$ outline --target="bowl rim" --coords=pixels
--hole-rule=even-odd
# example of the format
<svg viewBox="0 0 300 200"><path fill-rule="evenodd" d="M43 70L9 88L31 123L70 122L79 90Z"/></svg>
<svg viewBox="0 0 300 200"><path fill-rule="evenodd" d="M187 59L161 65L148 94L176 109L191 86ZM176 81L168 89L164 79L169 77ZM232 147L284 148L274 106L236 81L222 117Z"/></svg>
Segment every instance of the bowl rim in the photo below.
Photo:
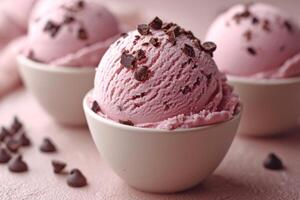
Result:
<svg viewBox="0 0 300 200"><path fill-rule="evenodd" d="M269 79L265 78L261 79L255 78L230 75L226 74L226 76L229 82L240 83L248 84L253 85L282 85L298 83L300 82L300 74L299 76L284 78L271 78Z"/></svg>
<svg viewBox="0 0 300 200"><path fill-rule="evenodd" d="M19 64L19 66L24 66L37 70L48 72L61 73L78 74L95 72L96 68L97 67L92 67L88 66L82 67L62 66L52 65L35 61L26 57L26 56L20 54L17 56L17 60Z"/></svg>
<svg viewBox="0 0 300 200"><path fill-rule="evenodd" d="M121 129L125 129L133 133L134 132L141 132L146 134L153 133L174 134L178 134L190 132L194 132L196 131L201 132L201 131L221 126L228 123L232 123L234 121L238 120L241 116L243 108L243 106L241 102L240 104L240 108L241 106L240 112L236 114L233 118L227 121L222 122L214 124L191 128L186 128L170 130L165 129L147 128L131 126L121 124L109 119L107 119L97 114L92 111L88 104L88 99L90 94L92 93L93 89L89 90L91 91L88 91L83 99L83 108L85 113L93 118L98 122L104 123L104 124Z"/></svg>

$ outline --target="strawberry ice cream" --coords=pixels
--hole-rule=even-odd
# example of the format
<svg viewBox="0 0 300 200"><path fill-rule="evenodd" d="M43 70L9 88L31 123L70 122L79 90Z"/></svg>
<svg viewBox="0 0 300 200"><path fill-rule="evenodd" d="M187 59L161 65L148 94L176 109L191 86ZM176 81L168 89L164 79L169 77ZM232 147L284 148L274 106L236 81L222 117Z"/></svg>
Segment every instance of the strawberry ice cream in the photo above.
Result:
<svg viewBox="0 0 300 200"><path fill-rule="evenodd" d="M212 55L216 47L213 43L207 42L202 44L191 32L185 30L173 23L163 23L159 18L155 18L149 25L143 24L138 26L138 30L133 31L125 34L110 47L103 57L97 69L93 94L91 98L93 102L93 110L102 116L127 125L133 125L139 127L158 128L165 129L188 128L217 123L232 119L238 110L239 100L237 96L232 93L232 88L226 83L226 79L219 71L212 57Z"/></svg>
<svg viewBox="0 0 300 200"><path fill-rule="evenodd" d="M112 13L104 7L97 3L90 1L71 0L67 1L59 2L50 6L52 8L47 10L43 6L47 7L50 4L46 1L38 5L36 8L42 11L34 11L33 16L30 21L27 46L25 52L31 59L52 65L78 67L88 66L95 67L99 63L101 56L112 42L113 42L120 33L118 21Z"/></svg>
<svg viewBox="0 0 300 200"><path fill-rule="evenodd" d="M246 5L238 5L234 6L217 18L211 26L207 34L206 40L215 42L218 46L218 51L216 51L214 58L220 70L230 75L260 78L278 78L291 77L300 75L300 30L296 23L284 12L272 6L260 3L255 3Z"/></svg>

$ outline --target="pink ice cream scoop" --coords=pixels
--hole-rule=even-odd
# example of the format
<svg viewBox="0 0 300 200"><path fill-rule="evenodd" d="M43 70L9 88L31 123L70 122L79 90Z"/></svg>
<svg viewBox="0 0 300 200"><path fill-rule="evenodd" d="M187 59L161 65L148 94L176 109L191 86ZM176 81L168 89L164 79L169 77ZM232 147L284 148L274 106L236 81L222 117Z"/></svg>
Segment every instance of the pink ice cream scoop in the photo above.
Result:
<svg viewBox="0 0 300 200"><path fill-rule="evenodd" d="M28 56L34 60L52 65L78 67L89 66L96 67L101 57L110 44L113 42L120 33L118 21L112 13L104 7L97 3L91 1L71 0L66 0L54 4L44 13L45 7L49 6L49 1L44 1L37 5L36 9L42 9L41 13L37 10L33 12L34 16L30 21L27 46L25 51Z"/></svg>
<svg viewBox="0 0 300 200"><path fill-rule="evenodd" d="M260 78L280 78L296 76L300 75L300 31L299 26L282 11L272 6L260 3L245 5L235 5L216 19L211 26L206 36L206 40L215 42L218 46L218 50L215 54L214 58L220 70L230 75L251 77Z"/></svg>
<svg viewBox="0 0 300 200"><path fill-rule="evenodd" d="M186 31L175 24L171 23L163 23L159 18L155 18L149 25L143 24L138 26L138 30L133 31L125 34L110 47L103 57L97 69L92 97L94 111L99 111L100 115L121 123L141 127L147 127L167 129L186 128L194 127L221 122L231 119L237 110L239 103L238 97L232 93L232 88L226 83L226 79L219 71L212 57L213 52L216 47L213 43L206 43L202 44L190 31Z"/></svg>

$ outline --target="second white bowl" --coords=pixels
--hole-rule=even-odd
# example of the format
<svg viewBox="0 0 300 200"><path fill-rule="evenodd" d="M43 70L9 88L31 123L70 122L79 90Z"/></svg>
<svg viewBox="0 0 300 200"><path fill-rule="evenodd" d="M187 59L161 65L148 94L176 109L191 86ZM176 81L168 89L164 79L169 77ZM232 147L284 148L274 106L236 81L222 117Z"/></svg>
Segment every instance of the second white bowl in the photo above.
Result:
<svg viewBox="0 0 300 200"><path fill-rule="evenodd" d="M67 125L85 125L86 123L82 107L82 100L87 91L93 86L93 84L95 73L95 68L87 67L81 68L54 66L36 62L27 58L22 55L18 55L18 63L21 76L26 86L33 94L42 107L58 122Z"/></svg>
<svg viewBox="0 0 300 200"><path fill-rule="evenodd" d="M238 133L243 135L258 136L267 136L281 134L288 130L297 126L300 115L300 77L281 79L267 79L261 80L257 79L232 76L227 76L229 82L234 88L239 95L244 106L244 111Z"/></svg>

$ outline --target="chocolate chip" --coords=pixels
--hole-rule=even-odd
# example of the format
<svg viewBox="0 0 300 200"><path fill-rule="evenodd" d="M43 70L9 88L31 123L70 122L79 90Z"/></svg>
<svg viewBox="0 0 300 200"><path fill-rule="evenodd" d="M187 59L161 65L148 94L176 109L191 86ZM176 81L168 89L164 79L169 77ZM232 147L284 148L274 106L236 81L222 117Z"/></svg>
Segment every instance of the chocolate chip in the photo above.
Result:
<svg viewBox="0 0 300 200"><path fill-rule="evenodd" d="M42 143L40 147L40 151L43 152L49 153L54 152L56 152L56 148L52 141L48 138L44 138Z"/></svg>
<svg viewBox="0 0 300 200"><path fill-rule="evenodd" d="M74 169L68 174L67 179L67 184L71 187L82 187L87 185L87 181L84 175L77 169Z"/></svg>
<svg viewBox="0 0 300 200"><path fill-rule="evenodd" d="M80 8L84 8L85 4L85 2L83 1L78 1L77 6Z"/></svg>
<svg viewBox="0 0 300 200"><path fill-rule="evenodd" d="M252 24L254 25L259 23L259 19L257 17L253 17L252 20Z"/></svg>
<svg viewBox="0 0 300 200"><path fill-rule="evenodd" d="M185 86L181 91L183 94L187 94L187 93L191 92L191 88L189 86Z"/></svg>
<svg viewBox="0 0 300 200"><path fill-rule="evenodd" d="M160 46L160 42L159 42L158 38L156 38L152 37L149 42L155 47L159 47Z"/></svg>
<svg viewBox="0 0 300 200"><path fill-rule="evenodd" d="M142 24L138 25L137 29L140 34L143 35L148 35L150 33L150 29L148 25L146 24Z"/></svg>
<svg viewBox="0 0 300 200"><path fill-rule="evenodd" d="M10 132L4 127L2 127L0 133L0 141L2 141L3 142L6 138L10 136Z"/></svg>
<svg viewBox="0 0 300 200"><path fill-rule="evenodd" d="M240 22L243 18L247 18L251 16L251 14L248 8L248 6L246 6L244 11L240 13L237 13L237 14L233 16L233 19L237 22L235 23L240 23Z"/></svg>
<svg viewBox="0 0 300 200"><path fill-rule="evenodd" d="M0 148L0 163L6 163L11 159L11 155L9 153L5 148L1 147Z"/></svg>
<svg viewBox="0 0 300 200"><path fill-rule="evenodd" d="M253 56L257 54L256 50L252 47L248 47L247 50L249 54L253 55Z"/></svg>
<svg viewBox="0 0 300 200"><path fill-rule="evenodd" d="M247 30L243 35L246 39L247 41L251 41L252 37L252 32L249 30Z"/></svg>
<svg viewBox="0 0 300 200"><path fill-rule="evenodd" d="M80 28L78 31L77 36L80 40L87 40L88 39L88 35L85 29L84 28Z"/></svg>
<svg viewBox="0 0 300 200"><path fill-rule="evenodd" d="M149 78L149 74L150 72L147 66L143 66L137 69L136 70L134 74L134 78L139 81L145 81Z"/></svg>
<svg viewBox="0 0 300 200"><path fill-rule="evenodd" d="M150 44L147 42L143 43L142 42L142 46L148 46Z"/></svg>
<svg viewBox="0 0 300 200"><path fill-rule="evenodd" d="M101 111L101 109L97 101L93 101L92 108L91 108L93 112L97 113Z"/></svg>
<svg viewBox="0 0 300 200"><path fill-rule="evenodd" d="M121 37L126 38L128 35L128 33L121 33L121 35L120 33Z"/></svg>
<svg viewBox="0 0 300 200"><path fill-rule="evenodd" d="M128 120L119 120L120 125L121 124L130 126L134 126L134 123L132 121Z"/></svg>
<svg viewBox="0 0 300 200"><path fill-rule="evenodd" d="M177 38L180 34L180 27L178 26L171 26L167 31L166 29L166 33L168 36L168 41L172 43L174 46L176 43L176 36Z"/></svg>
<svg viewBox="0 0 300 200"><path fill-rule="evenodd" d="M54 173L59 174L57 173L61 173L66 166L66 163L61 161L56 160L52 160L51 162L53 169Z"/></svg>
<svg viewBox="0 0 300 200"><path fill-rule="evenodd" d="M7 149L14 153L18 151L18 150L21 146L20 142L17 140L13 138L10 138L10 139L6 141L6 145Z"/></svg>
<svg viewBox="0 0 300 200"><path fill-rule="evenodd" d="M185 35L190 39L195 39L195 38L194 34L190 31L185 31Z"/></svg>
<svg viewBox="0 0 300 200"><path fill-rule="evenodd" d="M209 53L213 53L216 49L217 47L215 43L211 42L204 42L202 45L202 46L204 50L205 51Z"/></svg>
<svg viewBox="0 0 300 200"><path fill-rule="evenodd" d="M201 41L200 40L195 38L195 39L192 40L194 45L197 49L202 50L203 49L201 43Z"/></svg>
<svg viewBox="0 0 300 200"><path fill-rule="evenodd" d="M18 118L19 117L14 117L13 124L12 122L11 128L12 134L19 132L18 131L22 129L23 125Z"/></svg>
<svg viewBox="0 0 300 200"><path fill-rule="evenodd" d="M121 57L121 61L120 61L122 65L126 68L131 69L135 67L136 65L136 58L132 55L125 52L123 52Z"/></svg>
<svg viewBox="0 0 300 200"><path fill-rule="evenodd" d="M146 58L146 54L144 50L140 49L137 51L137 60L141 60L145 58Z"/></svg>
<svg viewBox="0 0 300 200"><path fill-rule="evenodd" d="M271 31L270 26L270 22L268 20L264 20L262 26L263 30L267 32L270 32Z"/></svg>
<svg viewBox="0 0 300 200"><path fill-rule="evenodd" d="M162 20L160 18L156 17L149 23L149 25L152 29L157 30L161 29L161 28L163 24Z"/></svg>
<svg viewBox="0 0 300 200"><path fill-rule="evenodd" d="M285 21L284 24L285 28L289 31L288 32L292 33L293 32L293 28L292 24L288 21Z"/></svg>
<svg viewBox="0 0 300 200"><path fill-rule="evenodd" d="M51 37L55 37L58 32L60 29L60 25L56 24L55 22L49 21L48 21L45 26L43 30L46 32L49 32Z"/></svg>
<svg viewBox="0 0 300 200"><path fill-rule="evenodd" d="M63 23L65 24L69 24L75 21L75 18L71 16L65 16L64 19Z"/></svg>
<svg viewBox="0 0 300 200"><path fill-rule="evenodd" d="M272 154L269 154L267 158L264 160L263 164L266 169L275 170L280 170L284 169L284 167L282 162L274 153L270 153Z"/></svg>
<svg viewBox="0 0 300 200"><path fill-rule="evenodd" d="M191 46L187 44L184 44L184 48L183 46L182 50L187 56L191 57L195 57L195 55L194 48Z"/></svg>
<svg viewBox="0 0 300 200"><path fill-rule="evenodd" d="M26 146L30 146L31 145L31 141L30 140L27 136L25 132L21 133L17 138L18 142L20 145L25 147Z"/></svg>
<svg viewBox="0 0 300 200"><path fill-rule="evenodd" d="M18 173L28 171L28 167L26 163L22 160L22 156L20 155L16 156L16 157L11 159L8 164L8 167L11 172L15 172Z"/></svg>
<svg viewBox="0 0 300 200"><path fill-rule="evenodd" d="M171 28L171 27L177 25L173 23L163 23L162 28L165 32L166 31Z"/></svg>

